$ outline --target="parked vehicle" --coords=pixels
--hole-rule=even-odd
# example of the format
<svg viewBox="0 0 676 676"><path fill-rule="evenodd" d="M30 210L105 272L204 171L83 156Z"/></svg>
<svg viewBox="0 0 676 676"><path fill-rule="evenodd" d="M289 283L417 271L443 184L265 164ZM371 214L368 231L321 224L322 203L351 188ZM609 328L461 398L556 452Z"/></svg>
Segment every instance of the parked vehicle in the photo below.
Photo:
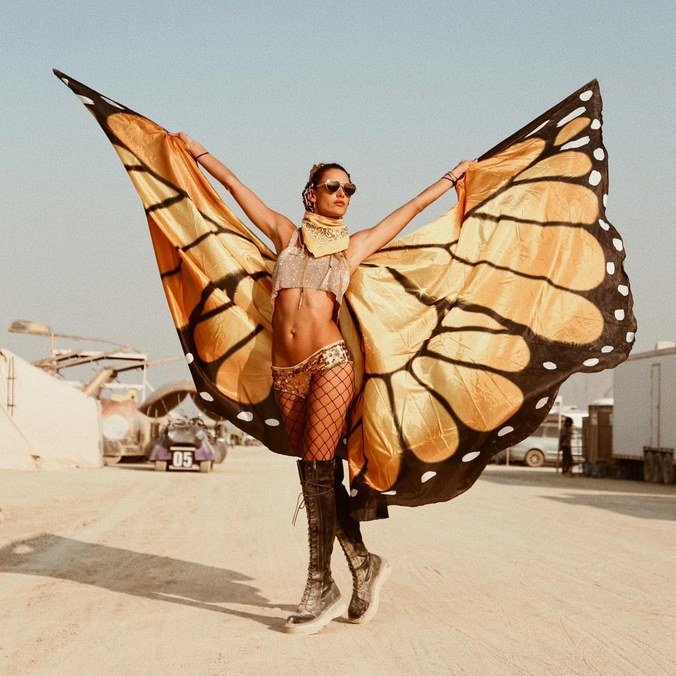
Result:
<svg viewBox="0 0 676 676"><path fill-rule="evenodd" d="M496 455L494 461L499 464L507 462L520 462L529 467L540 467L546 464L556 464L560 462L559 451L559 416L550 414L534 433L520 442ZM581 464L584 459L581 427L574 425L572 429L571 446L574 464Z"/></svg>
<svg viewBox="0 0 676 676"><path fill-rule="evenodd" d="M191 469L198 468L201 473L209 473L217 456L213 447L220 442L210 433L210 429L200 417L171 419L162 427L159 438L152 451L149 460L154 463L156 471L165 471L169 469ZM219 451L225 451L223 446Z"/></svg>
<svg viewBox="0 0 676 676"><path fill-rule="evenodd" d="M640 479L656 483L672 484L674 480L676 460L676 417L672 414L676 408L676 348L670 343L663 347L660 343L654 351L632 355L614 371L614 405L612 423L612 462L614 466L614 475Z"/></svg>
<svg viewBox="0 0 676 676"><path fill-rule="evenodd" d="M141 460L145 459L145 449L150 439L150 423L147 417L139 411L135 397L123 400L115 399L100 399L101 423L104 461L106 465L113 465L124 459Z"/></svg>

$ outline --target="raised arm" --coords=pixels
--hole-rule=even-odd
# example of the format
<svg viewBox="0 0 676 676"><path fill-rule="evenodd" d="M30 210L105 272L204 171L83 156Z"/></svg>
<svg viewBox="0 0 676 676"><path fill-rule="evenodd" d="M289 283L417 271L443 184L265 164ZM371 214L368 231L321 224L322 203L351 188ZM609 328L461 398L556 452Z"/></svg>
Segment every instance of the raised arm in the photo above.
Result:
<svg viewBox="0 0 676 676"><path fill-rule="evenodd" d="M401 232L412 219L454 186L457 181L474 162L463 160L441 178L427 188L417 196L397 209L380 222L371 228L360 231L351 236L349 245L346 255L353 271L358 267L361 262L390 242Z"/></svg>
<svg viewBox="0 0 676 676"><path fill-rule="evenodd" d="M196 161L228 190L240 207L255 226L272 241L278 254L287 244L295 227L288 218L268 207L252 190L242 183L232 171L212 155L199 143L181 131L177 136L184 141L188 150Z"/></svg>

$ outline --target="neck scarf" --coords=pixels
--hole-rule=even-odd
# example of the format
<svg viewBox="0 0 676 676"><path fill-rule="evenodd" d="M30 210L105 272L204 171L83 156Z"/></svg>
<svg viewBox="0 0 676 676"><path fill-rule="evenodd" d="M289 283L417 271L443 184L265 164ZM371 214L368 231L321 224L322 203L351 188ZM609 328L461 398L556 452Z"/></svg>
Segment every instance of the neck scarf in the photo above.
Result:
<svg viewBox="0 0 676 676"><path fill-rule="evenodd" d="M302 235L304 244L313 256L318 257L336 253L347 249L349 242L349 235L348 228L344 226L341 219L333 219L306 211L302 221Z"/></svg>

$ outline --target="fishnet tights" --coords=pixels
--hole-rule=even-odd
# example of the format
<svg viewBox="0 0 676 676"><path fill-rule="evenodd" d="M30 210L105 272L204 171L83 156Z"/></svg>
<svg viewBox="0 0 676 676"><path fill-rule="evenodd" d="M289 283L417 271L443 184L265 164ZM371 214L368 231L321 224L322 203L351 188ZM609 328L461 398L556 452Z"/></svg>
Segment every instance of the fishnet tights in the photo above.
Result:
<svg viewBox="0 0 676 676"><path fill-rule="evenodd" d="M333 458L341 435L344 432L347 412L353 396L354 388L353 363L345 362L312 376L309 394L305 397L280 391L274 392L281 411L285 427L299 456L308 461L315 460L327 461Z"/></svg>

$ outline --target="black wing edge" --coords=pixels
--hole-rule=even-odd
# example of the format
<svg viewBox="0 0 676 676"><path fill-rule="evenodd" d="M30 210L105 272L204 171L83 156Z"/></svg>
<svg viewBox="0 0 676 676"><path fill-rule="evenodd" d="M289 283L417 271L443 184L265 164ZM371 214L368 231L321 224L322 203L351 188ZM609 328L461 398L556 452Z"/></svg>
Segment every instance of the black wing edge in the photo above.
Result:
<svg viewBox="0 0 676 676"><path fill-rule="evenodd" d="M554 114L567 107L574 99L579 98L580 94L591 89L593 93L591 99L600 110L601 104L600 88L597 78L592 80L555 105L510 136L486 152L478 159L483 160L500 152L514 143L514 142L523 138L544 123L551 120Z"/></svg>
<svg viewBox="0 0 676 676"><path fill-rule="evenodd" d="M55 68L53 70L54 75L76 95L91 112L95 112L100 116L105 118L113 114L123 112L129 114L135 115L156 124L143 115L104 95L76 80Z"/></svg>

